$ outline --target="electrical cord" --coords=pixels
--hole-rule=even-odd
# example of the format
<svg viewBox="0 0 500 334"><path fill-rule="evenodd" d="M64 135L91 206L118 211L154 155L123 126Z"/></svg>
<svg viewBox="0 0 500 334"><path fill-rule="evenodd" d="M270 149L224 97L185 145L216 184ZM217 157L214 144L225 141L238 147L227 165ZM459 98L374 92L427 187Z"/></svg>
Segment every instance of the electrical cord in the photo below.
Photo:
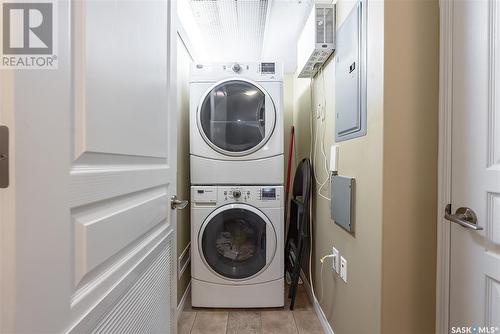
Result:
<svg viewBox="0 0 500 334"><path fill-rule="evenodd" d="M322 192L323 188L329 183L331 175L330 174L328 164L328 160L326 155L324 146L326 130L326 102L324 72L323 68L320 68L318 76L321 77L322 87L323 102L320 106L318 118L317 118L321 123L316 126L316 130L314 134L314 144L311 152L313 152L312 158L313 172L315 180L318 186L317 191L318 196L328 201L331 200L328 196L323 195ZM318 179L316 167L317 147L318 143L318 137L321 137L320 152L323 158L323 165L326 175L326 179L321 182ZM311 143L312 141L312 118L311 116ZM310 114L313 116L313 113Z"/></svg>
<svg viewBox="0 0 500 334"><path fill-rule="evenodd" d="M319 186L317 193L320 197L326 200L330 200L330 198L322 194L321 191L330 179L330 174L328 168L328 160L325 153L324 146L326 127L326 98L324 92L325 92L324 75L322 68L320 68L320 74L322 78L323 96L323 104L321 105L319 117L316 118L314 98L313 90L314 88L312 77L309 83L311 107L312 107L309 123L310 129L310 147L309 158L311 162L315 181ZM321 154L324 160L324 165L327 176L325 180L321 182L318 179L318 174L315 167L316 163L317 149L317 140L322 129L323 129L321 137ZM317 301L312 276L312 261L313 255L312 242L309 244L309 277L312 295ZM326 258L332 257L334 255L330 254L325 256L320 260L321 264L320 281L320 302L323 297L323 263ZM310 218L309 229L309 233L311 242L313 237L313 209L311 204L309 211ZM313 124L314 122L316 126L316 131L314 131ZM318 126L318 119L321 122Z"/></svg>
<svg viewBox="0 0 500 334"><path fill-rule="evenodd" d="M323 256L320 260L321 264L320 275L320 298L317 303L321 303L321 302L323 298L323 267L325 259L329 258L333 258L336 256L332 254L330 254Z"/></svg>

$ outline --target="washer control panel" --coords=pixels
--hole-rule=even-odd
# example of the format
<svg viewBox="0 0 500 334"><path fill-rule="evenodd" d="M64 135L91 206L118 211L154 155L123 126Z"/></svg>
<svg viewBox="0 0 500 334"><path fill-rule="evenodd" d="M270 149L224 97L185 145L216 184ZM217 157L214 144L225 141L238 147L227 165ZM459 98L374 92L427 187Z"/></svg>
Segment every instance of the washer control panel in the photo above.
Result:
<svg viewBox="0 0 500 334"><path fill-rule="evenodd" d="M272 187L267 187L265 188L261 188L260 191L260 199L263 200L276 200L277 197L276 188Z"/></svg>
<svg viewBox="0 0 500 334"><path fill-rule="evenodd" d="M283 186L229 186L195 186L191 187L191 198L193 205L202 206L206 205L211 206L215 206L233 203L245 203L257 206L272 207L281 205L283 197Z"/></svg>
<svg viewBox="0 0 500 334"><path fill-rule="evenodd" d="M255 196L253 196L253 191L250 190L243 187L234 187L227 188L225 187L220 189L222 192L224 202L228 202L238 201L247 202Z"/></svg>
<svg viewBox="0 0 500 334"><path fill-rule="evenodd" d="M281 203L281 198L282 186L220 186L218 192L221 196L218 202L228 203L241 202L260 206L266 203L271 205L275 205Z"/></svg>

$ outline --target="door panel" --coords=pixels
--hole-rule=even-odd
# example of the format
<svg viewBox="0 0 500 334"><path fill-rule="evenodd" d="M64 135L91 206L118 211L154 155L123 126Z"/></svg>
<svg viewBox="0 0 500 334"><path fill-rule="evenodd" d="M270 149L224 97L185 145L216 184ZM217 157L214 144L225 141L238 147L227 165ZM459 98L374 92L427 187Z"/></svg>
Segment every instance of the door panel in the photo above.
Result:
<svg viewBox="0 0 500 334"><path fill-rule="evenodd" d="M500 245L500 224L498 223L500 220L500 193L488 193L487 208L488 215L487 228L487 232L488 232L487 236L491 243L495 244ZM496 116L500 118L500 115Z"/></svg>
<svg viewBox="0 0 500 334"><path fill-rule="evenodd" d="M499 129L500 111L500 69L500 6L496 0L483 1L458 1L453 3L453 89L452 178L451 199L454 211L459 207L468 207L475 211L479 225L483 227L484 231L475 231L456 224L451 224L450 318L450 326L477 326L500 327L500 237L500 169L498 149L500 145Z"/></svg>
<svg viewBox="0 0 500 334"><path fill-rule="evenodd" d="M129 1L122 3L114 1L87 1L81 10L75 11L77 23L74 42L76 59L75 68L78 72L76 93L79 97L76 107L78 112L75 125L78 130L77 157L87 152L99 152L121 154L133 156L148 156L154 158L167 158L168 147L165 136L168 126L167 114L163 112L167 107L167 45L164 34L167 30L166 10L166 2L160 1L146 5L140 1Z"/></svg>
<svg viewBox="0 0 500 334"><path fill-rule="evenodd" d="M81 332L166 333L175 331L176 291L175 211L170 210L169 202L176 189L176 129L174 72L176 31L171 19L176 16L175 1L110 1L58 1L57 9L59 58L59 69L43 71L26 70L15 72L14 110L16 137L15 187L16 199L15 235L16 295L14 328L17 332L38 333Z"/></svg>
<svg viewBox="0 0 500 334"><path fill-rule="evenodd" d="M105 261L145 234L157 225L165 221L168 213L166 204L168 200L166 187L150 189L118 198L110 203L99 202L72 210L72 214L75 224L75 282L78 283L83 277Z"/></svg>
<svg viewBox="0 0 500 334"><path fill-rule="evenodd" d="M173 244L170 239L167 243L163 243L158 248L159 254L153 256L154 260L149 267L143 270L136 282L126 291L119 301L105 317L89 332L94 333L158 333L160 329L168 329L172 320L177 321L172 316L171 311L165 301L169 299L171 295L175 293L172 282L169 278L172 274L173 270L172 265L175 261L172 257L174 253L172 248ZM118 322L114 319L122 319Z"/></svg>
<svg viewBox="0 0 500 334"><path fill-rule="evenodd" d="M73 10L75 25L73 32L75 83L75 128L74 139L75 157L71 169L71 214L74 225L74 270L75 284L71 306L74 311L92 307L121 280L125 280L133 288L140 272L132 274L143 260L145 254L154 253L158 243L171 236L172 224L168 205L174 181L169 153L169 142L168 91L168 76L167 1L145 2L89 1L75 3ZM136 325L140 325L143 314L129 313L130 318ZM169 271L158 267L156 275L170 275ZM122 328L119 320L115 319L108 326ZM150 257L150 267L156 266L156 257ZM168 306L169 297L158 305ZM159 279L153 277L144 284L152 283ZM155 294L153 286L141 289L152 289L149 294ZM166 257L172 261L172 253ZM128 289L126 285L119 289Z"/></svg>

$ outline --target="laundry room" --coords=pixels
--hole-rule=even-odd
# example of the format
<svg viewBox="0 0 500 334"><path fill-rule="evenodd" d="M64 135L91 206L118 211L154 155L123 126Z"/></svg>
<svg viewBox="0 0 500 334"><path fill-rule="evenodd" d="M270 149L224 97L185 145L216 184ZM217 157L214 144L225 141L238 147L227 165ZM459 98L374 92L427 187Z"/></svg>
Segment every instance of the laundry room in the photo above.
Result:
<svg viewBox="0 0 500 334"><path fill-rule="evenodd" d="M375 328L383 328L385 332L430 332L434 329L435 275L435 229L430 225L436 211L437 118L438 52L439 33L437 1L403 3L374 1L185 1L178 3L179 21L178 46L179 158L178 193L190 201L190 212L179 210L177 249L180 268L186 268L179 277L180 330L184 333L197 333L212 324L211 332L235 332L320 333L373 333ZM416 132L426 128L427 138L416 141ZM418 301L409 300L418 290L421 295ZM407 187L413 187L417 193L407 196ZM416 251L415 246L421 242L429 246ZM412 54L416 45L422 50L416 57ZM395 312L403 315L395 321L390 315ZM396 69L403 66L408 69L401 75ZM219 312L205 317L206 309ZM406 268L402 272L393 273L394 268ZM425 25L413 26L419 21L426 21ZM418 281L412 276L419 271ZM249 309L255 312L238 313Z"/></svg>
<svg viewBox="0 0 500 334"><path fill-rule="evenodd" d="M500 333L500 91L495 81L500 79L500 0L0 0L0 333L237 334L399 334Z"/></svg>

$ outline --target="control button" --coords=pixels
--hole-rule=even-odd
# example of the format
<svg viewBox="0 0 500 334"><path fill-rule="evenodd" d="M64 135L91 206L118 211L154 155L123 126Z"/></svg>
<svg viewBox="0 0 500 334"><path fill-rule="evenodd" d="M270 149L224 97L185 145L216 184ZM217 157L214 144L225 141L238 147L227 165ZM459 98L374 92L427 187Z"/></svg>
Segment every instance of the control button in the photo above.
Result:
<svg viewBox="0 0 500 334"><path fill-rule="evenodd" d="M236 63L232 65L232 69L235 73L239 73L241 70L241 66L238 64Z"/></svg>
<svg viewBox="0 0 500 334"><path fill-rule="evenodd" d="M236 199L241 197L241 191L239 190L234 190L233 193L233 197Z"/></svg>

